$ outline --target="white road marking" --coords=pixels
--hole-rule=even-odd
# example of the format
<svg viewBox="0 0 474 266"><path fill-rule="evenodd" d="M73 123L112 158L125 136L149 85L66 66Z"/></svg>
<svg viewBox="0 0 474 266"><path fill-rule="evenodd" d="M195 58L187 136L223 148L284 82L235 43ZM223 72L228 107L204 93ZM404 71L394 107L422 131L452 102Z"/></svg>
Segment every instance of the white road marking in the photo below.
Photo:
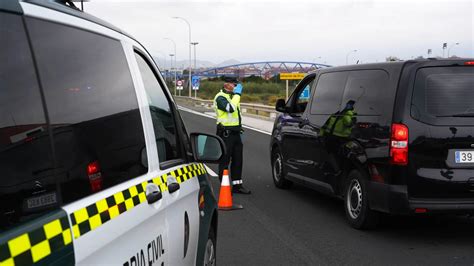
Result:
<svg viewBox="0 0 474 266"><path fill-rule="evenodd" d="M178 106L178 109L191 113L205 117L215 119L215 117L210 115L201 113L181 106ZM245 125L242 125L242 127L248 129L271 136L271 132L269 132Z"/></svg>
<svg viewBox="0 0 474 266"><path fill-rule="evenodd" d="M218 174L217 174L210 168L205 164L204 165L205 167L207 172L209 172L207 173L213 177L218 177Z"/></svg>

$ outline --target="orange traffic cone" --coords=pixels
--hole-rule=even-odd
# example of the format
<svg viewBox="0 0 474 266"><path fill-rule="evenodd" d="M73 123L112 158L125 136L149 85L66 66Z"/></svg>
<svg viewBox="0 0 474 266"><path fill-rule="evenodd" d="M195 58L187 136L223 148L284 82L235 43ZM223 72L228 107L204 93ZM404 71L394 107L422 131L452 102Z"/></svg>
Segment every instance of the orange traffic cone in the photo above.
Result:
<svg viewBox="0 0 474 266"><path fill-rule="evenodd" d="M219 194L218 209L221 210L232 210L243 209L243 205L233 204L233 202L231 189L228 170L224 168L223 174L220 191Z"/></svg>

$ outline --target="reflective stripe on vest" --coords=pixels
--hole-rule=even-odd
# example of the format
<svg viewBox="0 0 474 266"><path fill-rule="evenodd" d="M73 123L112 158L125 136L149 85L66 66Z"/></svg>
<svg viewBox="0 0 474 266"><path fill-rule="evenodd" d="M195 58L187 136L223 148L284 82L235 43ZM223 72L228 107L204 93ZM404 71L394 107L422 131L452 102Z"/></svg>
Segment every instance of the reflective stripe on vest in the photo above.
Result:
<svg viewBox="0 0 474 266"><path fill-rule="evenodd" d="M214 101L214 109L216 113L216 122L217 124L221 124L226 127L235 126L239 126L240 124L239 117L240 107L240 103L236 106L232 103L230 95L221 91L215 96ZM221 96L225 98L226 98L228 102L232 107L234 111L233 113L223 111L217 108L217 98Z"/></svg>

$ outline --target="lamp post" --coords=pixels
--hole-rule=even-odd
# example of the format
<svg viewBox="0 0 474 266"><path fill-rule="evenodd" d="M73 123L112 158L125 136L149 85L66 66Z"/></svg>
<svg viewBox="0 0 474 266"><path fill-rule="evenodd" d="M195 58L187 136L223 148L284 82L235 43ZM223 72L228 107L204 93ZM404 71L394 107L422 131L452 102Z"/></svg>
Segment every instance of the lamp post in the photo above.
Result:
<svg viewBox="0 0 474 266"><path fill-rule="evenodd" d="M194 47L194 67L195 71L197 69L196 60L196 46L200 43L196 42L191 42L191 45L195 46ZM197 98L197 90L195 90L195 98Z"/></svg>
<svg viewBox="0 0 474 266"><path fill-rule="evenodd" d="M176 43L173 39L169 38L165 38L163 39L168 40L172 42L174 46L174 92L176 97L177 91L177 83L176 85L177 79L177 66L176 62L177 58L176 51Z"/></svg>
<svg viewBox="0 0 474 266"><path fill-rule="evenodd" d="M457 43L455 43L449 46L451 47L448 48L447 56L449 59L450 53L450 51L453 46L455 46L459 45L458 41Z"/></svg>
<svg viewBox="0 0 474 266"><path fill-rule="evenodd" d="M173 70L173 57L175 57L175 54L169 54L170 58L171 65L170 68L171 73ZM175 85L176 83L176 76L175 78ZM175 96L176 94L176 88L175 90ZM171 80L172 82L172 77Z"/></svg>
<svg viewBox="0 0 474 266"><path fill-rule="evenodd" d="M351 51L347 53L346 58L346 66L348 63L348 58L351 53L354 53L358 51L356 50L351 50Z"/></svg>
<svg viewBox="0 0 474 266"><path fill-rule="evenodd" d="M185 21L188 26L189 32L189 96L191 99L192 81L192 67L191 50L191 28L190 24L185 18L179 17L172 17L175 19L180 19L184 21Z"/></svg>

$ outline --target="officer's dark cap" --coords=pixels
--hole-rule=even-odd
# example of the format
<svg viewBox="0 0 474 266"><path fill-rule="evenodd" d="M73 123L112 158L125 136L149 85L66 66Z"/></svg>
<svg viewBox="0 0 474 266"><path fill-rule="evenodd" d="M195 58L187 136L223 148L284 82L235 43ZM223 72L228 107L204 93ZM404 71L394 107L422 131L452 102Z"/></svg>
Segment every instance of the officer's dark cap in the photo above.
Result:
<svg viewBox="0 0 474 266"><path fill-rule="evenodd" d="M224 81L227 83L238 83L238 80L234 77L224 77Z"/></svg>

